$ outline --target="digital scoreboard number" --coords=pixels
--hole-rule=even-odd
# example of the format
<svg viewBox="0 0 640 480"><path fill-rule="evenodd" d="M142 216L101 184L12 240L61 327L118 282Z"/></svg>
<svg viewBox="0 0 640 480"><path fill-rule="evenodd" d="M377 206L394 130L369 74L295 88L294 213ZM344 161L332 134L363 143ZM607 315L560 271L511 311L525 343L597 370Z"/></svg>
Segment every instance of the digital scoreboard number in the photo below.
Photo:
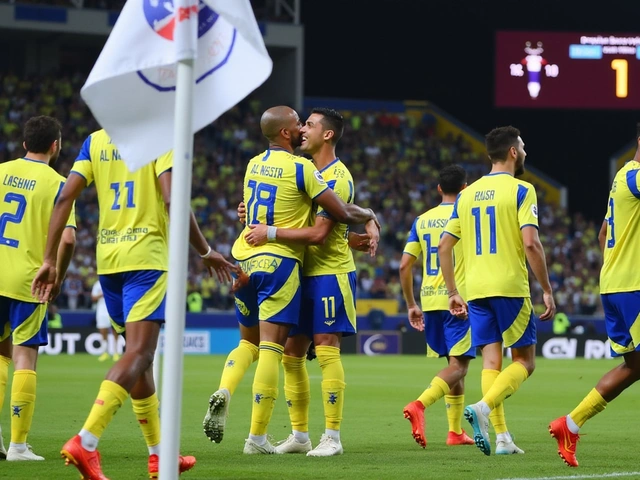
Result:
<svg viewBox="0 0 640 480"><path fill-rule="evenodd" d="M495 82L495 107L598 109L640 109L640 34L621 34L499 31L496 35Z"/></svg>

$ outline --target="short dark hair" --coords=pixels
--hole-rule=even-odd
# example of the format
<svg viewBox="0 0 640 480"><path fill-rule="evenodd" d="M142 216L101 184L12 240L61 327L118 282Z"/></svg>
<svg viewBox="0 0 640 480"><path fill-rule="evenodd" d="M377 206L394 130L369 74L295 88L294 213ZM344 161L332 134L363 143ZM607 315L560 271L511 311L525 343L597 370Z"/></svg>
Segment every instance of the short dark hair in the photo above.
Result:
<svg viewBox="0 0 640 480"><path fill-rule="evenodd" d="M452 164L442 168L439 172L439 184L444 194L458 194L462 189L466 182L467 174L463 167L456 164Z"/></svg>
<svg viewBox="0 0 640 480"><path fill-rule="evenodd" d="M23 137L27 151L34 153L45 154L48 152L54 142L60 139L62 126L59 121L52 117L44 116L31 117L25 124L23 131Z"/></svg>
<svg viewBox="0 0 640 480"><path fill-rule="evenodd" d="M321 107L323 108L314 108L311 110L311 114L318 114L323 116L321 122L325 130L332 130L334 133L332 144L336 145L342 137L344 130L344 119L341 113L334 109Z"/></svg>
<svg viewBox="0 0 640 480"><path fill-rule="evenodd" d="M489 157L492 163L504 162L507 159L509 148L518 146L518 138L520 135L520 131L513 126L497 127L488 133L485 138L485 143Z"/></svg>

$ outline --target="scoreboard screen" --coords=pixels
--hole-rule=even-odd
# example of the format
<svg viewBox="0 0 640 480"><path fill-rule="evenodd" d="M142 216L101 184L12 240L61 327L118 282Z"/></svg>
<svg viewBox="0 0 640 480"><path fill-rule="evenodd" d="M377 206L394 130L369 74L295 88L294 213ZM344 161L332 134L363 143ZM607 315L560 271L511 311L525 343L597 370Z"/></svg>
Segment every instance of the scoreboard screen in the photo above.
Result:
<svg viewBox="0 0 640 480"><path fill-rule="evenodd" d="M599 109L640 109L640 34L577 33L555 32L533 32L500 31L496 33L495 57L495 107Z"/></svg>

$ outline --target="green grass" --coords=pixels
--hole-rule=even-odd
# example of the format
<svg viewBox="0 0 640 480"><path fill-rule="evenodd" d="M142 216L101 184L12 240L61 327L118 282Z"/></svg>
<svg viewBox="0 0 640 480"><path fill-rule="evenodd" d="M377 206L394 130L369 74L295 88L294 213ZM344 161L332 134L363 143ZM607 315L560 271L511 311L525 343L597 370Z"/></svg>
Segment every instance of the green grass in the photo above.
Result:
<svg viewBox="0 0 640 480"><path fill-rule="evenodd" d="M503 457L486 457L473 446L446 447L447 426L443 402L430 408L427 420L428 447L424 451L412 440L409 424L402 416L402 406L417 397L442 365L442 361L415 356L380 357L346 356L344 362L347 379L347 392L342 433L345 455L331 458L307 458L303 456L243 456L242 447L249 428L251 404L250 394L254 368L250 370L234 396L224 442L212 445L204 435L201 426L209 395L217 387L223 357L186 357L181 442L182 453L196 455L198 462L194 470L185 474L184 479L416 479L431 478L465 480L520 477L531 478L577 475L599 475L607 473L640 471L637 461L636 417L631 414L637 409L639 388L634 385L604 412L587 424L577 453L582 466L577 470L566 467L557 456L555 443L546 430L549 421L570 411L616 361L596 360L555 361L539 360L537 371L507 403L507 424L526 454ZM36 452L46 458L46 462L0 463L0 479L78 479L75 468L65 467L58 454L62 444L80 429L108 366L87 355L42 357L39 361L37 407L29 440ZM100 442L103 470L113 480L146 478L147 450L128 401L114 419ZM324 429L322 407L319 400L320 369L316 361L308 364L312 387L310 432L315 445ZM270 433L277 439L285 438L289 432L288 416L282 392L272 418ZM480 360L472 363L467 379L467 403L480 399ZM8 447L9 414L8 393L0 420Z"/></svg>

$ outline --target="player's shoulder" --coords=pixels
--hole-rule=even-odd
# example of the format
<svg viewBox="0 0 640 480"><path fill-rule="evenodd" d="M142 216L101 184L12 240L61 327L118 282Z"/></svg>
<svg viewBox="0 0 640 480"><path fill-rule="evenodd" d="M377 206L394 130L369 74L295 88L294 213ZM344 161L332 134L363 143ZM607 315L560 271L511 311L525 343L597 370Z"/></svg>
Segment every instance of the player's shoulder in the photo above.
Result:
<svg viewBox="0 0 640 480"><path fill-rule="evenodd" d="M337 159L337 161L334 167L335 172L343 178L345 178L348 180L353 180L353 178L346 164L339 159Z"/></svg>
<svg viewBox="0 0 640 480"><path fill-rule="evenodd" d="M533 189L535 192L535 188L534 185L529 182L526 181L521 179L514 178L516 186L523 187L527 189Z"/></svg>
<svg viewBox="0 0 640 480"><path fill-rule="evenodd" d="M640 162L634 161L636 160L632 160L627 162L617 171L616 177L620 177L625 176L630 172L640 170Z"/></svg>

